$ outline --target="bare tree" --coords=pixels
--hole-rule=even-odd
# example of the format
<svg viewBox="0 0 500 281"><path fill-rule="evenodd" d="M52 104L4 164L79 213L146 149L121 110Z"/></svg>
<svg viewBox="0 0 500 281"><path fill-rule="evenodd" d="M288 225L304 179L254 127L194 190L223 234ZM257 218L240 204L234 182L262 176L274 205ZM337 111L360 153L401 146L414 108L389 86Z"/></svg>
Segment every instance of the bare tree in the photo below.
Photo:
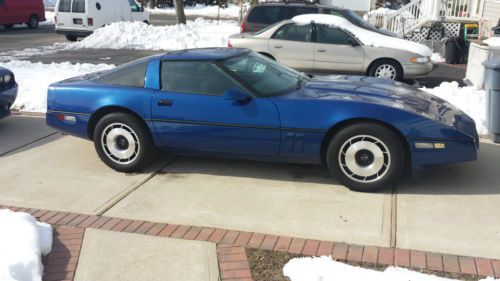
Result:
<svg viewBox="0 0 500 281"><path fill-rule="evenodd" d="M184 11L184 5L183 0L174 0L174 3L176 11L177 23L180 24L186 24L186 17Z"/></svg>
<svg viewBox="0 0 500 281"><path fill-rule="evenodd" d="M154 9L155 8L156 0L149 0L149 7L150 9Z"/></svg>

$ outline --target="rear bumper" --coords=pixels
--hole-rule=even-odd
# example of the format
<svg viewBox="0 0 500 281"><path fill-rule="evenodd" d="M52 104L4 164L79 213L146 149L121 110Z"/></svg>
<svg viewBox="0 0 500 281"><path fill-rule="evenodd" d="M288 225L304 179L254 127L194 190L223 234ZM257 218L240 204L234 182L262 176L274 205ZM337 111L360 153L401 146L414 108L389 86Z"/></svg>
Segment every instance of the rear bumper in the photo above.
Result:
<svg viewBox="0 0 500 281"><path fill-rule="evenodd" d="M10 108L15 101L18 91L18 86L16 83L12 88L5 90L1 90L0 93L0 119L10 115Z"/></svg>
<svg viewBox="0 0 500 281"><path fill-rule="evenodd" d="M86 37L93 33L93 31L76 30L66 29L56 29L55 31L57 34L70 35L78 37Z"/></svg>
<svg viewBox="0 0 500 281"><path fill-rule="evenodd" d="M407 78L416 78L424 76L429 73L437 67L438 66L430 62L429 63L423 64L414 63L410 64L403 65L404 77Z"/></svg>

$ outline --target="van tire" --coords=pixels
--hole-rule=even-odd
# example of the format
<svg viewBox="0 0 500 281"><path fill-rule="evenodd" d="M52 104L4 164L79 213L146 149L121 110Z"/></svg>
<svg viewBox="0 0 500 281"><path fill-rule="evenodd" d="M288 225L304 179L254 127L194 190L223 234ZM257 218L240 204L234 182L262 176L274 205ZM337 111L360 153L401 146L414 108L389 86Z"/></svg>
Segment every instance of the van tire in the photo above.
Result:
<svg viewBox="0 0 500 281"><path fill-rule="evenodd" d="M13 25L11 24L5 24L2 26L6 29L12 29L13 27Z"/></svg>
<svg viewBox="0 0 500 281"><path fill-rule="evenodd" d="M30 29L34 29L38 28L39 24L39 20L37 15L31 15L27 24Z"/></svg>
<svg viewBox="0 0 500 281"><path fill-rule="evenodd" d="M66 34L65 36L68 41L75 42L77 41L78 37L75 36L70 34Z"/></svg>

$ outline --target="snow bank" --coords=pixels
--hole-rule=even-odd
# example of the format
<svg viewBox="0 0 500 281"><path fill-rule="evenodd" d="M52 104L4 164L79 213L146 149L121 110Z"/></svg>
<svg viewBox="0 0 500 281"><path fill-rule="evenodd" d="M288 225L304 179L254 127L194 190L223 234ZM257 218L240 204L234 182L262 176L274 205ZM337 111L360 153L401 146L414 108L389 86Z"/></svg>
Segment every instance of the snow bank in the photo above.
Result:
<svg viewBox="0 0 500 281"><path fill-rule="evenodd" d="M488 39L487 39L483 41L485 43L489 45L490 46L496 47L500 47L500 37L493 37Z"/></svg>
<svg viewBox="0 0 500 281"><path fill-rule="evenodd" d="M445 62L445 59L440 55L442 54L437 53L433 53L430 59L431 59L432 62L437 63L441 63Z"/></svg>
<svg viewBox="0 0 500 281"><path fill-rule="evenodd" d="M199 18L194 21L190 21L185 25L183 24L171 26L154 26L139 22L117 22L96 30L93 34L78 42L73 43L67 46L67 49L93 48L98 49L102 48L119 49L160 50L175 50L189 48L216 47L227 46L229 36L239 32L239 27L236 21L220 21L218 26L216 21Z"/></svg>
<svg viewBox="0 0 500 281"><path fill-rule="evenodd" d="M5 210L0 210L0 280L5 281L42 281L43 267L41 260L41 255L47 255L52 249L52 229L50 225L43 223L37 222L34 217L26 213L18 212L18 213L3 209Z"/></svg>
<svg viewBox="0 0 500 281"><path fill-rule="evenodd" d="M283 268L283 274L291 279L291 281L335 281L339 280L344 281L428 281L454 281L459 279L454 279L444 278L413 271L407 269L396 267L389 267L383 271L378 271L352 266L332 260L331 257L322 256L318 257L295 258L289 261ZM493 278L483 280L493 281Z"/></svg>
<svg viewBox="0 0 500 281"><path fill-rule="evenodd" d="M313 21L317 23L343 28L356 36L364 45L376 47L382 47L405 50L424 56L432 57L432 51L425 45L402 39L383 35L378 33L367 30L354 25L345 19L337 16L322 14L308 14L294 17L293 21L300 24L307 24Z"/></svg>
<svg viewBox="0 0 500 281"><path fill-rule="evenodd" d="M14 74L19 87L18 97L12 108L18 110L30 112L46 112L46 102L48 85L69 78L93 72L109 69L114 67L113 65L101 64L97 65L91 64L72 64L68 62L60 63L45 64L14 60L9 62L0 62L0 66L10 69Z"/></svg>
<svg viewBox="0 0 500 281"><path fill-rule="evenodd" d="M426 87L420 89L446 100L463 111L475 120L477 130L480 135L484 135L488 134L486 115L486 94L484 90L476 90L472 87L459 87L458 82L443 82L440 86L430 89Z"/></svg>
<svg viewBox="0 0 500 281"><path fill-rule="evenodd" d="M184 8L185 16L196 16L217 18L218 10L218 6L207 6L200 4L195 5L197 6L190 7L188 6ZM224 9L220 9L220 18L240 18L240 6L233 4L229 4L227 8ZM148 9L149 13L154 14L159 14L176 15L175 8L164 8ZM245 10L245 6L243 9Z"/></svg>

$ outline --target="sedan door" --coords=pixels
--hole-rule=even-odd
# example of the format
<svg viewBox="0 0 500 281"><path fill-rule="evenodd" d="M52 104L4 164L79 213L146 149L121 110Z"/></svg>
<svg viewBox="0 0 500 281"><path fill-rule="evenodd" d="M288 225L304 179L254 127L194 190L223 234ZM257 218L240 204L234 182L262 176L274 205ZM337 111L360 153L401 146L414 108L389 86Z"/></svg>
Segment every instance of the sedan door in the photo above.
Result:
<svg viewBox="0 0 500 281"><path fill-rule="evenodd" d="M363 47L350 35L344 31L338 28L325 25L316 24L315 27L316 42L314 45L314 72L319 73L357 74L362 73L365 54Z"/></svg>
<svg viewBox="0 0 500 281"><path fill-rule="evenodd" d="M314 46L312 42L312 29L310 24L306 25L300 25L293 23L282 25L269 40L269 47L270 51L280 63L303 72L312 72L314 67L313 52Z"/></svg>
<svg viewBox="0 0 500 281"><path fill-rule="evenodd" d="M222 70L214 63L207 61L163 61L161 69L161 90L154 93L152 104L152 117L159 141L165 149L181 153L202 152L222 154L256 156L274 156L278 154L280 142L279 119L278 112L272 100L265 98L250 98L244 102L225 98L224 92L229 89L236 89L240 93L247 92L242 86Z"/></svg>

